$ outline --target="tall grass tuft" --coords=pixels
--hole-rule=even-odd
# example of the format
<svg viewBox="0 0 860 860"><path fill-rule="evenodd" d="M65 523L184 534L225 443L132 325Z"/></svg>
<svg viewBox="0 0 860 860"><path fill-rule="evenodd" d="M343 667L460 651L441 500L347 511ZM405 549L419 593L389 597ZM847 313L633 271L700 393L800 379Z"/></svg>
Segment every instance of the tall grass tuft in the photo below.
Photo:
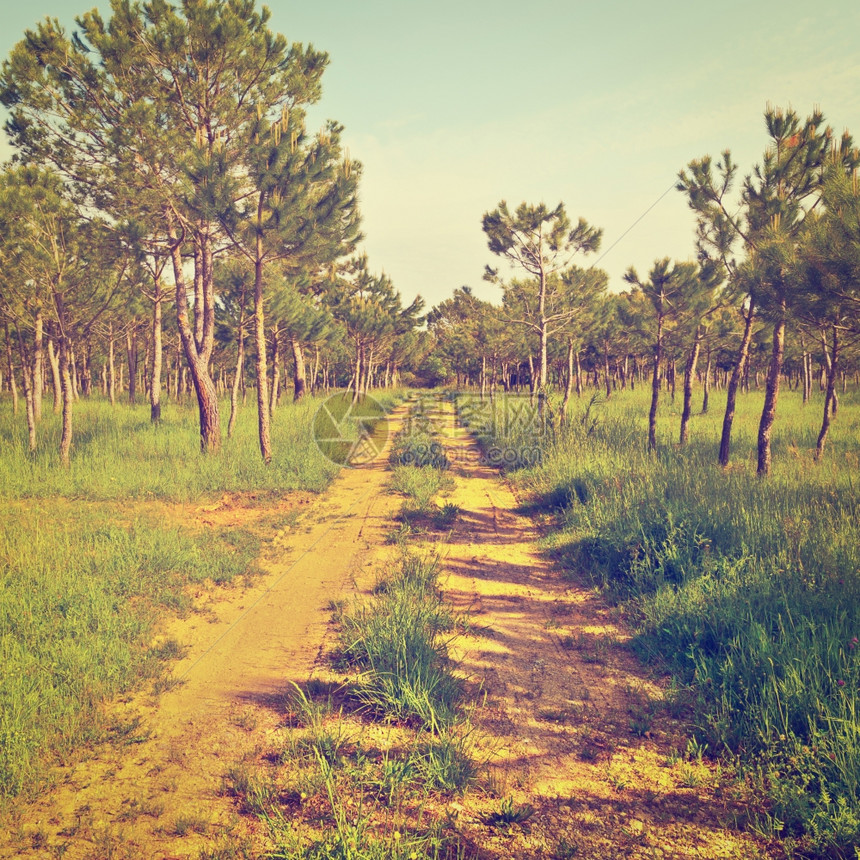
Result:
<svg viewBox="0 0 860 860"><path fill-rule="evenodd" d="M444 634L453 629L453 619L438 591L436 581L438 573L436 559L406 554L395 574L381 580L371 600L354 605L340 617L340 650L343 661L360 672L354 691L356 697L371 710L396 720L414 722L433 731L450 726L455 718L460 686L450 670Z"/></svg>
<svg viewBox="0 0 860 860"><path fill-rule="evenodd" d="M723 471L715 464L721 405L712 398L712 413L694 420L694 444L680 449L667 437L678 425L670 402L659 415L664 434L655 457L645 450L645 392L619 392L586 417L584 404L563 427L543 437L541 465L515 473L514 479L530 492L536 504L556 511L558 529L550 539L556 556L565 568L586 573L624 606L636 625L635 645L643 656L669 667L691 708L701 742L739 755L769 794L773 828L813 855L852 858L860 839L860 491L856 479L859 408L856 393L843 394L829 456L820 465L813 462L819 408L801 406L797 393L784 393L774 442L775 464L768 480L755 478L754 443L761 398L755 391L743 399L736 420L733 467Z"/></svg>

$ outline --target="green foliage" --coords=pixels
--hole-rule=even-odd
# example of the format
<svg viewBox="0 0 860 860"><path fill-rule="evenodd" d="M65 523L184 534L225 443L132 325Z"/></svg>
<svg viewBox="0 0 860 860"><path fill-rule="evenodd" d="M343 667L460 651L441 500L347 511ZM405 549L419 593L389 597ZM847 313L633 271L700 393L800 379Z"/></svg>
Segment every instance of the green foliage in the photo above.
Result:
<svg viewBox="0 0 860 860"><path fill-rule="evenodd" d="M413 755L414 767L417 776L422 779L426 789L452 793L461 793L473 782L477 774L477 769L472 756L468 733L458 726L454 726L424 740L420 741Z"/></svg>
<svg viewBox="0 0 860 860"><path fill-rule="evenodd" d="M431 509L433 497L448 485L446 475L432 465L425 466L400 466L394 469L392 483L392 488L408 497L410 511L425 513Z"/></svg>
<svg viewBox="0 0 860 860"><path fill-rule="evenodd" d="M429 467L439 470L448 469L449 463L442 446L434 437L431 429L412 429L400 433L393 443L390 459L392 466L408 466L420 468Z"/></svg>
<svg viewBox="0 0 860 860"><path fill-rule="evenodd" d="M407 556L403 564L403 575L384 580L384 584L370 600L353 606L341 616L340 646L342 661L360 672L353 693L369 709L397 720L414 721L435 731L452 724L461 687L451 673L443 634L453 628L453 619L436 589L437 564L435 560Z"/></svg>
<svg viewBox="0 0 860 860"><path fill-rule="evenodd" d="M513 824L520 824L526 821L533 816L536 811L534 807L529 804L516 804L511 796L500 802L499 809L490 813L484 817L484 823L492 827L504 827Z"/></svg>

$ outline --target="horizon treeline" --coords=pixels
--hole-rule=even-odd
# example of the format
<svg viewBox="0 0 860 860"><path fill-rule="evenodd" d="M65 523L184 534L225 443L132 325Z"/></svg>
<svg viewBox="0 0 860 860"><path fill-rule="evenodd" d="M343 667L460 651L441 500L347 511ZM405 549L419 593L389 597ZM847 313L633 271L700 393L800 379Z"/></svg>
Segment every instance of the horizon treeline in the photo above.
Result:
<svg viewBox="0 0 860 860"><path fill-rule="evenodd" d="M484 278L502 288L501 306L480 300L465 286L431 311L427 319L437 342L438 376L487 391L528 389L544 417L564 424L572 392L580 396L589 385L611 397L616 390L647 382L652 387L648 423L648 449L657 448L657 418L661 391L682 392L679 445L689 442L694 381L702 386L701 412L707 412L712 388L726 389L726 404L717 460L724 466L729 464L732 428L738 391L763 386L765 393L757 440L757 473L767 475L771 465L771 435L781 382L802 391L805 404L816 385L825 393L815 458L822 457L832 420L849 381L858 384L860 325L860 195L857 172L860 156L848 132L837 138L818 109L803 121L796 112L768 106L764 116L768 139L762 159L742 181L728 149L716 163L709 155L692 161L679 173L677 185L697 217L693 260L656 259L646 277L630 267L625 275L629 290L609 293L607 274L584 260L599 249L602 231L581 218L574 225L561 202L556 208L523 203L512 212L504 200L482 219L489 250L507 262L516 275L506 280L488 265ZM546 400L553 389L562 396L559 405Z"/></svg>

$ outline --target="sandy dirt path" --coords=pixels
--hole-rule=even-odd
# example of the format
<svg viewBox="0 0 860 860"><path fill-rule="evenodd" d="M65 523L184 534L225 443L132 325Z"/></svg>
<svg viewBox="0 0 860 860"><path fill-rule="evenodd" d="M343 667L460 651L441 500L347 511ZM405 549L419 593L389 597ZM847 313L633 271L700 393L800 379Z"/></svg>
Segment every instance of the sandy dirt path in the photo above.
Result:
<svg viewBox="0 0 860 860"><path fill-rule="evenodd" d="M118 722L129 726L124 743L105 744L92 758L53 773L57 786L33 804L19 809L0 839L0 857L64 858L68 860L132 858L140 860L194 857L225 833L245 833L249 824L236 814L234 801L222 792L225 770L253 752L282 719L291 684L307 681L319 654L329 619L328 602L342 595L383 544L399 501L386 491L387 448L372 463L342 470L325 494L309 502L306 494L298 494L306 505L296 523L273 536L264 575L245 587L233 587L210 598L203 611L169 624L160 635L180 641L188 650L172 671L176 685L156 698L145 693L110 707ZM408 407L402 406L389 417L389 441Z"/></svg>
<svg viewBox="0 0 860 860"><path fill-rule="evenodd" d="M731 824L744 816L742 800L729 789L713 766L685 754L688 738L681 723L671 719L663 705L662 684L629 652L629 634L600 596L583 581L564 576L548 555L539 550L537 531L510 487L495 470L481 464L477 443L457 424L451 404L441 402L432 416L452 464L455 487L442 501L458 505L460 517L447 539L435 547L443 559L442 585L447 599L469 616L474 634L459 640L455 653L463 674L480 694L472 718L488 768L487 783L492 795L537 810L521 827L490 828L481 822L500 802L465 798L460 816L464 833L490 857L663 858L749 858L767 856L750 837Z"/></svg>

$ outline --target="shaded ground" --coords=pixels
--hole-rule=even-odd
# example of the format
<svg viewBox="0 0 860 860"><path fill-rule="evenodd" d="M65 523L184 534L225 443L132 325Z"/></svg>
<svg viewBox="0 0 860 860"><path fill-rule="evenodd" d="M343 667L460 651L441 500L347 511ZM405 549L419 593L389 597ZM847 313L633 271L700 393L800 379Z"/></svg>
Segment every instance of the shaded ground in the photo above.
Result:
<svg viewBox="0 0 860 860"><path fill-rule="evenodd" d="M458 505L462 513L445 541L436 546L443 559L445 597L470 618L471 634L456 641L455 653L479 703L471 716L486 763L485 795L469 794L459 805L459 829L489 857L655 857L748 858L768 855L734 823L746 820L748 798L712 764L708 763L664 704L660 679L652 677L628 650L629 635L598 595L584 584L567 579L537 550L534 524L518 513L519 502L495 470L482 466L476 443L456 423L451 405L443 404L436 415L456 484L443 501ZM521 808L531 806L537 811L527 819L508 828L488 827L483 820L505 797Z"/></svg>

